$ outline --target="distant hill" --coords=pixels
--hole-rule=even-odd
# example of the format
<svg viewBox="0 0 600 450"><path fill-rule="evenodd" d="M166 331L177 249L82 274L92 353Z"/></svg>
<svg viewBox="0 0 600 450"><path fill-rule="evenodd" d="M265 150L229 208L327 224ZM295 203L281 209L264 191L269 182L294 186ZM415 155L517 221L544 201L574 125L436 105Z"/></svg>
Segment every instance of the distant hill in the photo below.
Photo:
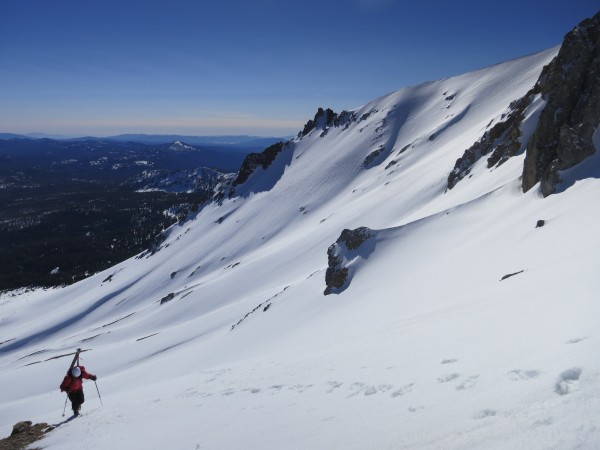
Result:
<svg viewBox="0 0 600 450"><path fill-rule="evenodd" d="M0 133L0 140L22 139L31 139L27 136L17 134L9 133Z"/></svg>
<svg viewBox="0 0 600 450"><path fill-rule="evenodd" d="M191 136L187 135L176 135L124 134L105 137L87 136L71 137L60 135L54 135L42 133L29 133L25 134L5 133L0 133L0 140L24 139L33 140L49 139L59 141L101 141L132 142L146 144L166 144L178 141L193 145L200 145L206 147L218 147L220 152L227 151L235 151L250 152L261 151L265 148L273 144L291 138L289 137L263 137L244 135Z"/></svg>
<svg viewBox="0 0 600 450"><path fill-rule="evenodd" d="M137 134L122 134L120 135L111 136L102 139L122 141L128 141L144 143L153 143L157 144L164 143L168 143L176 141L182 141L191 144L202 145L246 146L249 145L264 144L267 146L285 139L281 137L261 137L245 135L229 135L207 136L173 135L159 135Z"/></svg>
<svg viewBox="0 0 600 450"><path fill-rule="evenodd" d="M247 148L228 148L226 152L219 146L208 147L193 145L179 141L163 144L148 144L128 141L94 140L69 140L61 141L49 139L30 139L21 138L0 140L0 176L14 170L28 170L33 169L66 174L70 176L89 176L114 179L121 181L148 168L180 170L193 169L200 167L209 167L229 172L237 171L245 157L252 150Z"/></svg>

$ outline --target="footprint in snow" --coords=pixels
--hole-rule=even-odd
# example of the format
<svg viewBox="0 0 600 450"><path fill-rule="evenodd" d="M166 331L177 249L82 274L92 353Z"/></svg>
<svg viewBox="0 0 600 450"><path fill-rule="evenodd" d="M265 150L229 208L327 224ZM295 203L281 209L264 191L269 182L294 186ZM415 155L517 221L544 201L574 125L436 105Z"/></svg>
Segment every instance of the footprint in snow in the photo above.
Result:
<svg viewBox="0 0 600 450"><path fill-rule="evenodd" d="M549 426L553 424L553 419L551 418L547 418L547 419L536 421L533 423L533 427L535 428L545 426Z"/></svg>
<svg viewBox="0 0 600 450"><path fill-rule="evenodd" d="M360 382L354 382L350 387L351 390L354 391L354 392L347 396L349 397L347 398L352 397L359 395L361 391L365 388L365 384Z"/></svg>
<svg viewBox="0 0 600 450"><path fill-rule="evenodd" d="M473 418L476 419L482 419L496 416L497 413L498 412L492 409L484 409L474 414Z"/></svg>
<svg viewBox="0 0 600 450"><path fill-rule="evenodd" d="M479 375L475 375L469 377L456 387L456 390L464 390L469 389L475 386L476 382L479 377Z"/></svg>
<svg viewBox="0 0 600 450"><path fill-rule="evenodd" d="M260 392L261 392L261 390L257 388L248 388L241 391L246 392L250 392L252 394L256 394Z"/></svg>
<svg viewBox="0 0 600 450"><path fill-rule="evenodd" d="M517 369L507 373L508 378L513 381L521 381L533 379L538 378L541 374L541 372L537 370L521 370Z"/></svg>
<svg viewBox="0 0 600 450"><path fill-rule="evenodd" d="M411 413L417 412L423 410L424 410L425 407L423 406L411 406L407 408L408 413L409 412L413 412Z"/></svg>
<svg viewBox="0 0 600 450"><path fill-rule="evenodd" d="M230 388L221 392L221 396L229 396L234 394L235 392L235 390L231 388Z"/></svg>
<svg viewBox="0 0 600 450"><path fill-rule="evenodd" d="M414 385L414 383L411 383L406 385L391 393L391 397L395 398L398 397L403 396L411 392Z"/></svg>
<svg viewBox="0 0 600 450"><path fill-rule="evenodd" d="M452 374L447 374L441 377L437 378L438 383L446 383L456 379L461 375L457 373L450 373Z"/></svg>
<svg viewBox="0 0 600 450"><path fill-rule="evenodd" d="M560 374L558 379L555 384L555 392L560 395L565 395L569 394L578 389L579 384L579 380L583 369L576 367L572 368L564 371Z"/></svg>
<svg viewBox="0 0 600 450"><path fill-rule="evenodd" d="M358 395L362 392L365 396L369 396L377 394L379 392L386 392L392 389L392 385L385 384L376 386L369 385L359 382L351 384L350 389L354 391L354 392L347 396L349 397L353 397Z"/></svg>
<svg viewBox="0 0 600 450"><path fill-rule="evenodd" d="M310 385L303 385L299 384L297 385L289 386L288 389L296 391L299 393L302 393L313 386L312 384Z"/></svg>
<svg viewBox="0 0 600 450"><path fill-rule="evenodd" d="M441 364L452 364L457 362L459 360L455 359L445 359L441 361Z"/></svg>
<svg viewBox="0 0 600 450"><path fill-rule="evenodd" d="M328 383L329 389L325 392L327 393L331 393L335 391L336 389L340 388L343 384L343 383L335 381L329 381Z"/></svg>

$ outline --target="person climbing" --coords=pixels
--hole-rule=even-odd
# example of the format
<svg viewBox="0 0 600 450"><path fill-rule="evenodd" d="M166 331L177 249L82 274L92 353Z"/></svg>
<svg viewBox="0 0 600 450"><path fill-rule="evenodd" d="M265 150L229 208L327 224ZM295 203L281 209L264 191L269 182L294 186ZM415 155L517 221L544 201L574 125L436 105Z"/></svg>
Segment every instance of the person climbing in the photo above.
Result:
<svg viewBox="0 0 600 450"><path fill-rule="evenodd" d="M83 389L83 378L94 381L97 379L96 375L91 374L86 371L84 366L75 366L69 371L68 371L60 386L61 392L67 392L68 397L72 404L72 409L75 416L79 415L79 411L85 400Z"/></svg>

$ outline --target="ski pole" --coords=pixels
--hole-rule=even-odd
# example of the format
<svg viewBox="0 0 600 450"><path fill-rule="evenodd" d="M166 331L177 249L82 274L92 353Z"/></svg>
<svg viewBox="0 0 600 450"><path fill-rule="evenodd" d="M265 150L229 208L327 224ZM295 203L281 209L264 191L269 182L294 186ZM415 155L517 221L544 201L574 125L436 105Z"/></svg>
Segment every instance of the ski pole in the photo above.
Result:
<svg viewBox="0 0 600 450"><path fill-rule="evenodd" d="M97 391L102 407L103 405L103 403L101 397L96 381L94 379L94 381Z"/></svg>
<svg viewBox="0 0 600 450"><path fill-rule="evenodd" d="M62 416L63 418L65 415L66 409L68 397L68 394L65 399L65 403Z"/></svg>

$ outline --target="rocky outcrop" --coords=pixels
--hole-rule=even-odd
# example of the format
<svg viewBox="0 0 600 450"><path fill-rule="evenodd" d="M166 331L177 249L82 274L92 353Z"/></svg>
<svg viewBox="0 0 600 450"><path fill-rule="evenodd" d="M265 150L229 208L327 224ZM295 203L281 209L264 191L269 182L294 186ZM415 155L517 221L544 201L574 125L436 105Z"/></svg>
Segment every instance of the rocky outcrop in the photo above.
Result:
<svg viewBox="0 0 600 450"><path fill-rule="evenodd" d="M447 188L452 189L458 182L469 174L473 166L480 158L491 153L487 160L487 168L501 164L522 151L522 147L526 142L526 153L522 181L523 191L527 191L540 181L544 197L555 192L557 184L561 181L559 171L573 167L595 152L592 137L600 122L600 12L592 18L584 21L566 36L557 57L544 68L535 86L522 98L512 102L507 113L458 159L448 178ZM532 137L526 136L524 143L521 133L526 111L537 95L541 95L546 104L540 116Z"/></svg>
<svg viewBox="0 0 600 450"><path fill-rule="evenodd" d="M279 153L283 150L286 144L283 141L270 146L260 153L252 153L248 154L243 162L237 177L233 182L234 187L238 185L243 184L258 167L261 167L266 170L271 164Z"/></svg>
<svg viewBox="0 0 600 450"><path fill-rule="evenodd" d="M334 293L339 293L346 287L349 282L350 270L347 264L353 259L351 254L357 252L362 245L375 235L368 227L360 227L354 230L344 229L337 241L328 248L328 266L325 276L326 288L323 295L328 295Z"/></svg>
<svg viewBox="0 0 600 450"><path fill-rule="evenodd" d="M573 167L595 152L592 136L600 121L600 12L591 19L587 19L566 35L557 57L544 69L538 82L543 97L547 102L534 133L528 144L523 173L522 187L524 192L530 190L536 183L541 182L541 190L544 196L554 193L560 180L560 171Z"/></svg>
<svg viewBox="0 0 600 450"><path fill-rule="evenodd" d="M15 424L11 434L8 438L0 439L0 449L11 450L21 450L26 448L31 444L42 438L44 434L54 429L46 423L38 423L34 425L31 421L23 421Z"/></svg>
<svg viewBox="0 0 600 450"><path fill-rule="evenodd" d="M313 130L317 128L324 129L329 126L333 125L337 115L334 111L328 108L324 111L323 108L319 108L314 118L306 123L300 135L305 136Z"/></svg>
<svg viewBox="0 0 600 450"><path fill-rule="evenodd" d="M345 110L338 114L329 108L325 109L319 108L313 119L309 120L305 125L302 131L298 134L298 138L301 138L307 135L312 131L316 129L318 130L322 130L321 137L325 135L329 127L347 126L351 121L356 120L356 116L354 112L345 111Z"/></svg>
<svg viewBox="0 0 600 450"><path fill-rule="evenodd" d="M525 117L525 111L531 104L538 90L537 85L525 95L526 96L514 101L509 105L508 112L502 115L502 120L486 131L480 140L476 142L456 161L455 166L448 177L447 189L451 189L461 180L469 174L474 164L483 157L491 153L491 155L487 160L487 167L490 168L496 165L502 165L507 159L521 152L521 126Z"/></svg>
<svg viewBox="0 0 600 450"><path fill-rule="evenodd" d="M230 198L234 196L236 192L236 186L245 183L256 170L257 168L261 167L266 171L275 159L290 143L290 141L273 144L260 153L249 153L244 160L236 178L231 183L222 183L213 198L215 201L219 202L227 196Z"/></svg>

